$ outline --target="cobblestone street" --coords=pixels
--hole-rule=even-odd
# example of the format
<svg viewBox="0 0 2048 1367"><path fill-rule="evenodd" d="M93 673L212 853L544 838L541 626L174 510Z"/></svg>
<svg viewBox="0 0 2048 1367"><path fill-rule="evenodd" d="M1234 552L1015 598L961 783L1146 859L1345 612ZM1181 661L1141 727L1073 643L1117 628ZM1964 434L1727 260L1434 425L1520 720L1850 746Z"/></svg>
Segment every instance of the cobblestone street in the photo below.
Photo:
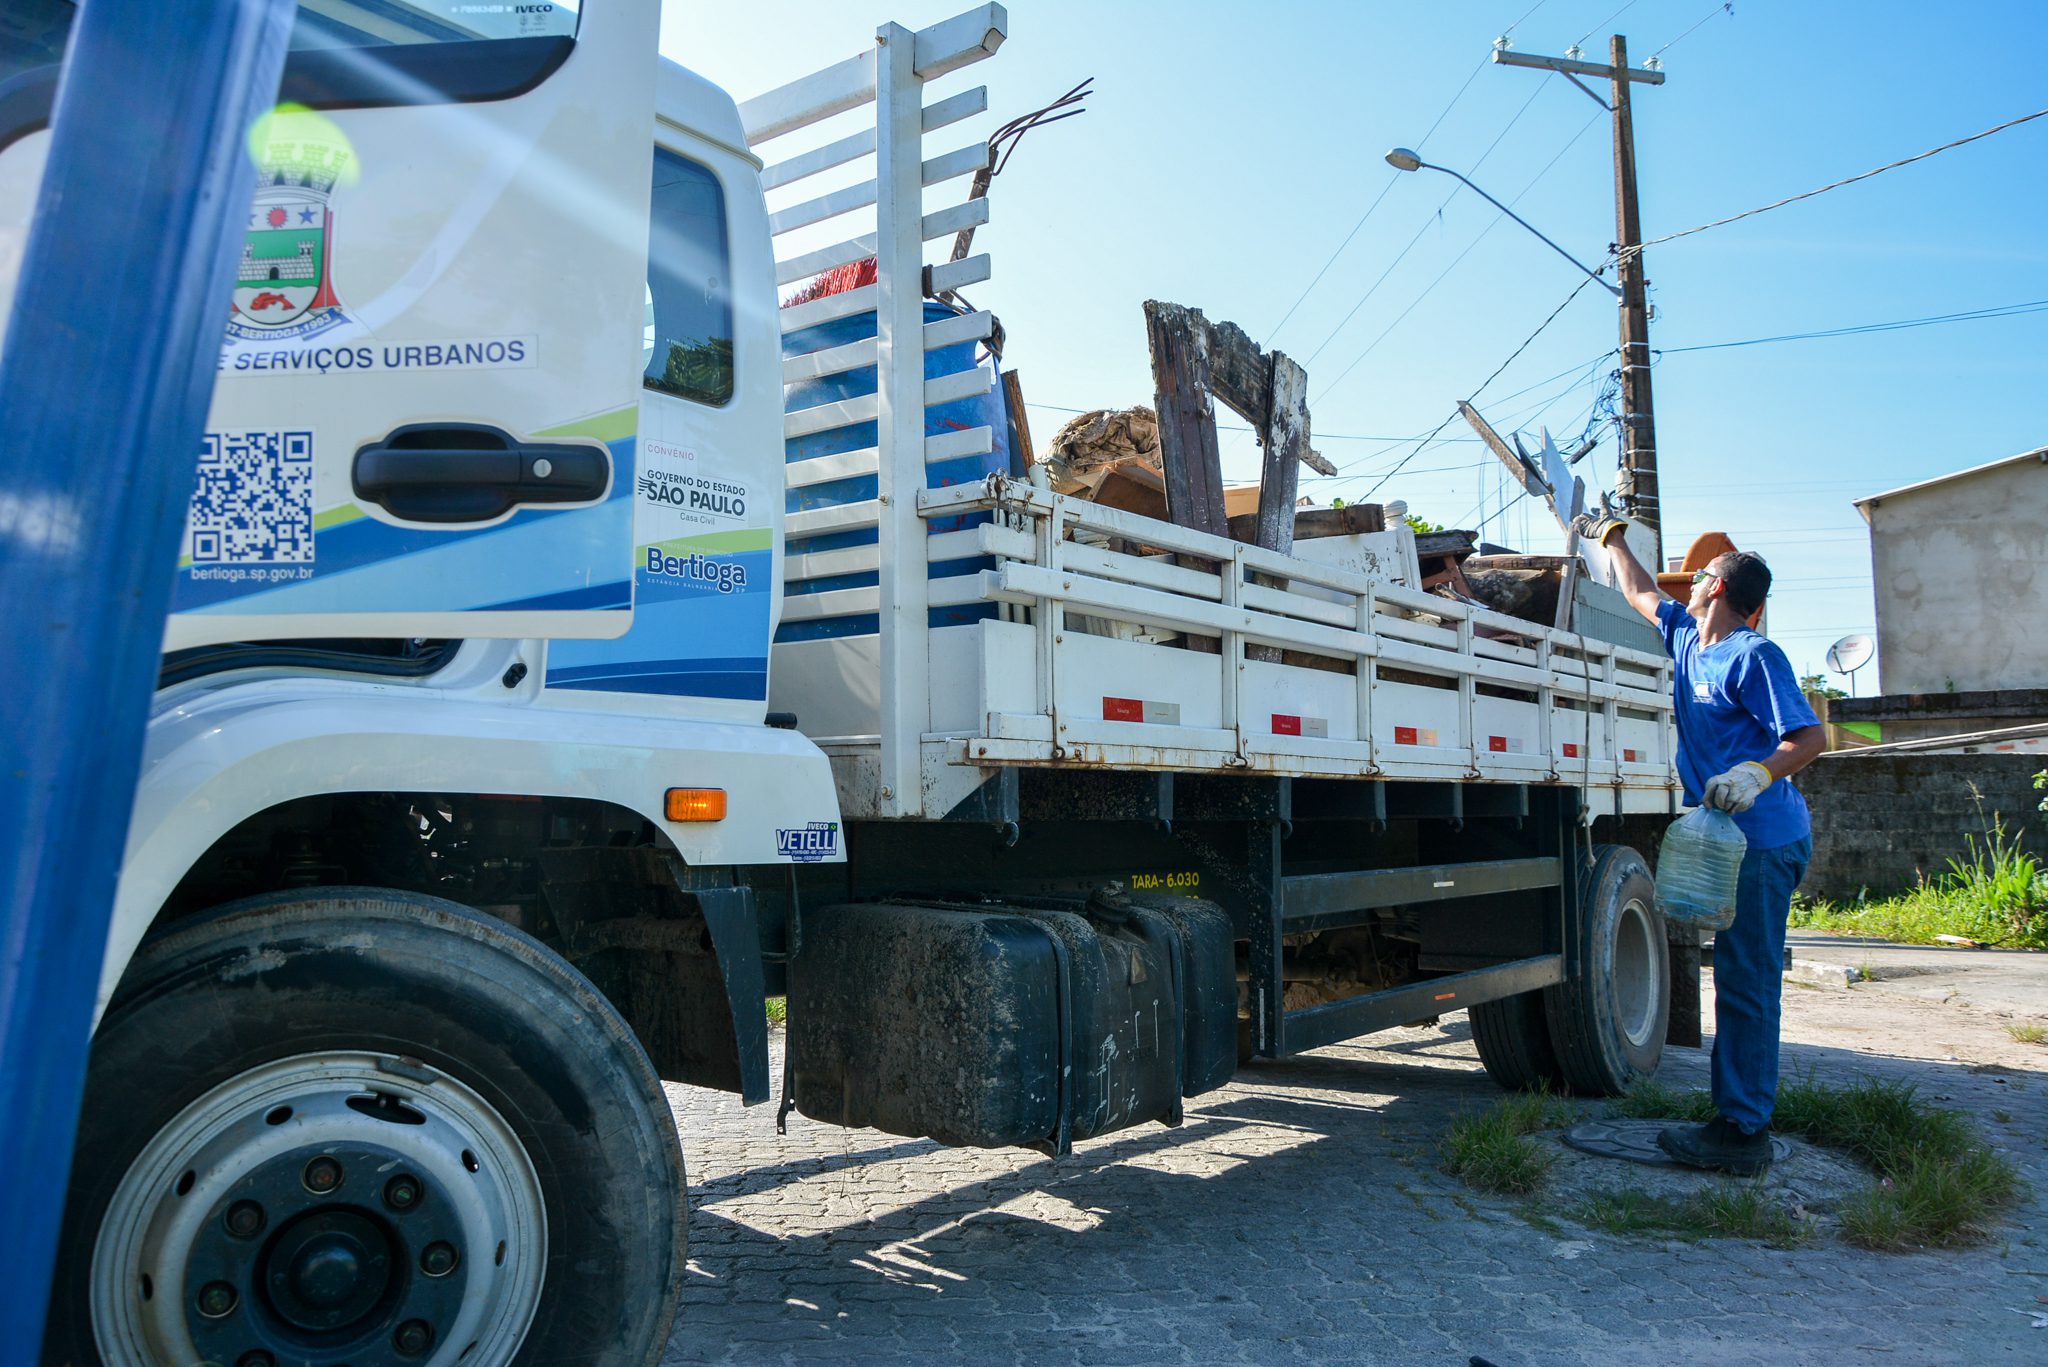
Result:
<svg viewBox="0 0 2048 1367"><path fill-rule="evenodd" d="M1860 1072L1915 1081L1926 1096L1969 1109L2034 1184L2035 1196L1990 1244L1959 1253L1884 1255L1829 1242L1787 1251L1729 1240L1694 1243L1604 1236L1510 1201L1479 1197L1437 1170L1433 1145L1450 1119L1499 1095L1481 1072L1464 1017L1241 1071L1233 1085L1195 1101L1179 1129L1150 1125L1085 1144L1060 1161L1021 1151L966 1151L791 1118L788 1137L774 1134L772 1105L745 1110L727 1095L674 1087L692 1182L689 1285L666 1363L1319 1363L1465 1364L1473 1354L1505 1367L1559 1364L2038 1363L2048 1359L2048 1330L2033 1327L2048 1286L2041 1191L2048 1190L2048 1098L2041 1071L1979 1063L1941 1032L1970 1013L1938 1002L1788 991L1786 1071L1841 1082ZM1890 1025L1927 1041L1918 1060L1854 1053L1819 1042L1846 1037L1830 1011L1882 1011ZM1705 1085L1704 1053L1668 1050L1663 1079L1678 1086Z"/></svg>

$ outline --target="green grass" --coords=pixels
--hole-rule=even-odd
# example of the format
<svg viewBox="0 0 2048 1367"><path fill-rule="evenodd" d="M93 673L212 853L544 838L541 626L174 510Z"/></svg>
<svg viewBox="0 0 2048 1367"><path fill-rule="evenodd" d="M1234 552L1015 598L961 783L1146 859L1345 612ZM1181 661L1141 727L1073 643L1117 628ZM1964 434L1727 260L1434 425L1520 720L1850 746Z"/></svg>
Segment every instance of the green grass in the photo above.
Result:
<svg viewBox="0 0 2048 1367"><path fill-rule="evenodd" d="M1958 1110L1927 1105L1912 1085L1865 1079L1844 1087L1827 1086L1808 1079L1781 1085L1772 1128L1848 1153L1878 1174L1875 1183L1846 1202L1841 1212L1844 1237L1860 1246L1889 1250L1956 1246L1982 1240L1998 1214L2018 1200L2024 1187L2013 1165L1986 1146L1974 1124ZM1635 1118L1699 1119L1713 1111L1705 1092L1679 1093L1649 1083L1615 1102L1616 1112ZM1776 1215L1757 1201L1728 1199L1707 1227L1738 1227L1746 1223L1766 1232L1742 1237L1783 1238L1783 1230L1769 1223Z"/></svg>
<svg viewBox="0 0 2048 1367"><path fill-rule="evenodd" d="M766 1001L766 1018L773 1025L781 1026L787 1024L787 1005L786 998L780 997L769 997Z"/></svg>
<svg viewBox="0 0 2048 1367"><path fill-rule="evenodd" d="M1781 1248L1810 1240L1813 1228L1779 1206L1762 1183L1713 1185L1682 1200L1654 1197L1634 1189L1608 1189L1594 1192L1570 1212L1573 1218L1585 1226L1618 1235L1667 1234L1689 1237L1713 1236L1749 1239Z"/></svg>
<svg viewBox="0 0 2048 1367"><path fill-rule="evenodd" d="M1536 1190L1555 1161L1555 1156L1526 1138L1532 1133L1570 1123L1575 1113L1561 1099L1541 1091L1510 1096L1481 1111L1454 1119L1440 1146L1443 1169L1478 1189L1499 1194L1524 1194Z"/></svg>
<svg viewBox="0 0 2048 1367"><path fill-rule="evenodd" d="M1622 1095L1609 1102L1610 1112L1617 1117L1631 1119L1677 1119L1703 1123L1713 1117L1714 1109L1710 1095L1699 1091L1681 1092L1665 1085L1650 1077L1639 1077Z"/></svg>
<svg viewBox="0 0 2048 1367"><path fill-rule="evenodd" d="M2022 846L2020 830L2008 828L1998 812L1984 816L1982 833L1965 833L1963 855L1947 859L1947 870L1896 896L1847 902L1795 900L1791 921L1792 926L1871 936L1906 943L1932 944L1945 934L2005 947L2048 949L2048 869Z"/></svg>
<svg viewBox="0 0 2048 1367"><path fill-rule="evenodd" d="M1798 900L1793 904L1790 923L1793 927L1858 935L1908 944L1936 944L1944 934L2004 948L2048 949L2048 916L2034 915L2031 920L2017 927L2010 916L1980 898L1948 888L1937 881L1889 898L1850 901Z"/></svg>
<svg viewBox="0 0 2048 1367"><path fill-rule="evenodd" d="M2004 1027L2009 1036L2017 1042L2027 1044L2041 1044L2048 1039L2048 1028L2037 1022L2028 1021L2008 1024Z"/></svg>

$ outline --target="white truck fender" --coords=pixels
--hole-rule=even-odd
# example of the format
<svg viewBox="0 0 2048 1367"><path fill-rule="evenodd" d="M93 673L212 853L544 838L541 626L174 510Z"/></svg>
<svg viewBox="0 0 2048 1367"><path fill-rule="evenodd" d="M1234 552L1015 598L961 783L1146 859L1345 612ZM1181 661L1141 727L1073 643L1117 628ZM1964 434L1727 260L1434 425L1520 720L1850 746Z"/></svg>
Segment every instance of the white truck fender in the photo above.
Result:
<svg viewBox="0 0 2048 1367"><path fill-rule="evenodd" d="M791 863L787 847L809 862L843 861L836 790L826 755L799 732L758 726L452 699L432 691L351 680L286 678L210 691L163 708L151 719L93 1017L96 1024L138 943L182 876L217 840L245 819L295 798L342 792L478 793L592 799L635 811L662 829L689 863L710 865ZM723 822L678 824L665 821L664 794L668 787L722 788L729 802Z"/></svg>

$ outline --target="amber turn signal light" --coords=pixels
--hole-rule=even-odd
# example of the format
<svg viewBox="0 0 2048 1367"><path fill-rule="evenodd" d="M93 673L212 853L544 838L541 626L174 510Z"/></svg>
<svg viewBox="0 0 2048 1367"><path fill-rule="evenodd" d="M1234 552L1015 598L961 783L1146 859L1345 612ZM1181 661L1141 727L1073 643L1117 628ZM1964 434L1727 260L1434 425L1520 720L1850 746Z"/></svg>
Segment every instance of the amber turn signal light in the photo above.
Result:
<svg viewBox="0 0 2048 1367"><path fill-rule="evenodd" d="M721 821L725 818L727 810L727 795L724 790L713 788L672 788L665 791L665 812L668 820L676 823Z"/></svg>

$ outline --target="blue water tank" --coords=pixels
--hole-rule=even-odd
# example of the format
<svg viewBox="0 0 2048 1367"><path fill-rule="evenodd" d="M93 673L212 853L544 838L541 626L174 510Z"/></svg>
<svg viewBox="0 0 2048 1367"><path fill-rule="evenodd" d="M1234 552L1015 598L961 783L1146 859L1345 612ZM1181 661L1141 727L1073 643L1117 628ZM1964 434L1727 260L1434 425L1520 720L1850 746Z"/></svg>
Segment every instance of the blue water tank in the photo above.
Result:
<svg viewBox="0 0 2048 1367"><path fill-rule="evenodd" d="M988 391L924 410L926 436L987 426L993 435L989 454L954 458L927 465L928 488L980 481L991 473L1013 472L1007 405L999 380ZM786 386L786 413L877 392L877 367L869 366ZM878 316L870 311L824 322L784 336L783 355L788 358L876 337ZM785 440L785 460L795 462L877 446L879 424L869 420ZM872 501L878 494L877 475L864 474L786 490L786 513ZM876 613L857 614L782 624L776 634L777 643L873 634L880 629ZM869 528L785 538L785 550L790 556L877 543L878 531ZM974 369L977 343L967 342L924 352L924 375L928 379ZM879 577L872 571L786 581L785 595L875 586ZM930 609L928 622L934 627L961 625L993 616L993 605ZM992 567L986 556L931 564L930 578L952 577ZM928 534L957 530L988 521L986 513L927 521ZM966 311L929 299L923 309L928 324Z"/></svg>

